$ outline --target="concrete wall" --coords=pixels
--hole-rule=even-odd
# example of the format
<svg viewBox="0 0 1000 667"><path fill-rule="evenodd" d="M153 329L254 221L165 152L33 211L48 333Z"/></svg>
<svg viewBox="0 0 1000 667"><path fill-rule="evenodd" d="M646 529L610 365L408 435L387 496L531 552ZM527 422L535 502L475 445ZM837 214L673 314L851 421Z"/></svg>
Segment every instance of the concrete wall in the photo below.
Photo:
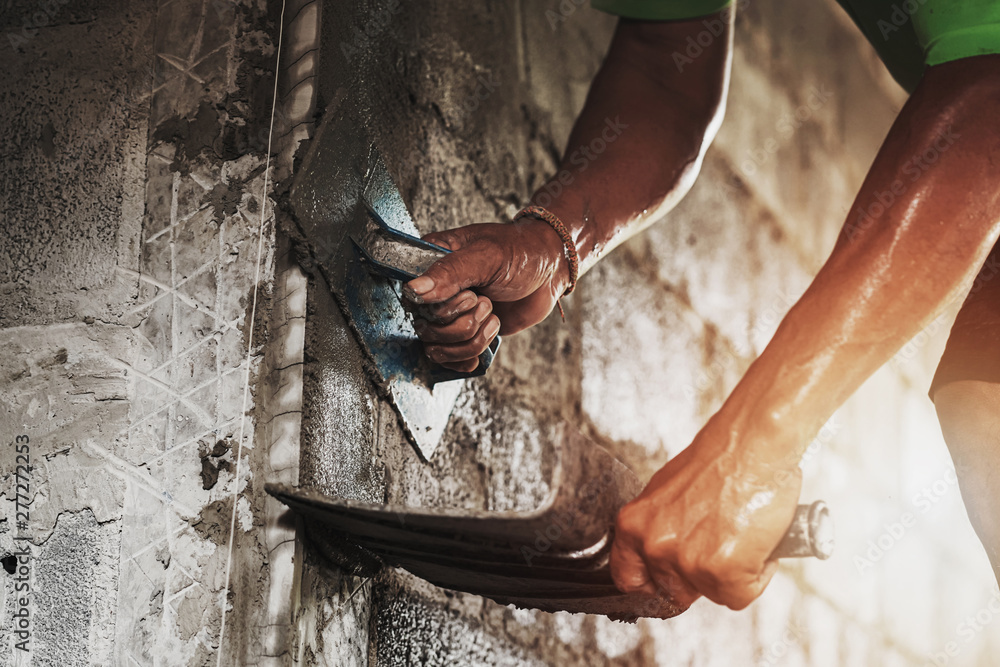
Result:
<svg viewBox="0 0 1000 667"><path fill-rule="evenodd" d="M250 328L255 327L253 370L260 368L280 334L268 335L288 314L280 251L274 239L265 163L276 59L277 9L258 2L78 2L5 2L0 22L4 65L0 86L4 119L0 243L0 339L2 343L0 552L7 557L29 544L31 636L27 652L14 649L13 615L21 610L14 575L3 572L0 664L207 664L216 658L223 605L232 609L225 639L226 664L257 662L278 625L265 617L271 548L262 482L273 475L267 413L244 398ZM22 526L15 519L16 477L13 441L20 434L30 438L29 518ZM272 374L255 372L254 392L267 398ZM258 261L262 286L255 324L250 320ZM230 524L234 519L239 535L229 558ZM258 259L258 230L264 226L263 258Z"/></svg>
<svg viewBox="0 0 1000 667"><path fill-rule="evenodd" d="M832 419L805 461L805 499L826 498L839 522L839 548L831 561L786 564L761 600L738 614L701 601L678 619L626 625L600 618L509 609L471 596L447 593L398 571L367 579L347 575L296 536L296 529L262 491L264 481L304 482L336 495L426 505L508 509L529 507L541 495L550 424L570 419L646 477L684 446L726 395L828 252L856 189L904 97L832 1L788 9L774 0L748 0L738 17L733 85L725 124L694 190L675 212L596 267L565 302L567 313L507 341L489 377L467 384L436 456L423 463L407 443L394 413L365 374L363 357L322 277L302 275L284 232L301 232L288 212L273 216L314 127L312 121L347 105L365 121L422 231L510 216L553 169L615 25L609 17L570 2L289 2L282 17L278 3L181 0L29 3L6 2L0 20L6 52L0 99L8 131L0 137L0 344L0 501L0 557L31 542L32 653L14 650L15 575L0 572L0 664L215 664L227 605L221 663L337 665L473 664L858 665L991 664L1000 653L991 601L992 574L966 518L925 390L947 328L947 317L879 372ZM8 443L21 433L31 438L31 512L27 527L15 525L16 463ZM277 132L268 132L278 63Z"/></svg>

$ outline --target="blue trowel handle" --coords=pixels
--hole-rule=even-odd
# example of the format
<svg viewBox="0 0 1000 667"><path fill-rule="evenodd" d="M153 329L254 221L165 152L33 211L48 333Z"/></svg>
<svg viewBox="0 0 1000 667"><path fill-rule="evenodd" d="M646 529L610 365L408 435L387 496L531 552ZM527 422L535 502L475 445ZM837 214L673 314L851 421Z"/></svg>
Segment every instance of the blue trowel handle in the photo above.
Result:
<svg viewBox="0 0 1000 667"><path fill-rule="evenodd" d="M390 227L367 201L364 202L368 213L365 227L361 234L353 239L369 269L373 272L391 279L407 282L424 273L432 264L452 251ZM437 366L430 375L433 382L441 382L485 375L502 341L498 335L479 357L479 364L473 372L459 372Z"/></svg>

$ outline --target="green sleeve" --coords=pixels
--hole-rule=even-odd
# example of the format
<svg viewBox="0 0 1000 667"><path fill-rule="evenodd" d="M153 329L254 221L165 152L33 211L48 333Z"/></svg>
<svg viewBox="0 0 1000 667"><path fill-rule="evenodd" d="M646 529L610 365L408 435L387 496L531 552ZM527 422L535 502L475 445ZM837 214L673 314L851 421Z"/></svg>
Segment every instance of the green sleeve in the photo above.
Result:
<svg viewBox="0 0 1000 667"><path fill-rule="evenodd" d="M591 6L596 9L625 18L645 20L670 20L689 19L716 13L729 5L732 0L591 0Z"/></svg>
<svg viewBox="0 0 1000 667"><path fill-rule="evenodd" d="M927 65L935 65L967 57L1000 53L1000 0L909 0L919 7L912 13L916 32L925 51L925 61ZM911 9L910 5L903 3L904 11Z"/></svg>

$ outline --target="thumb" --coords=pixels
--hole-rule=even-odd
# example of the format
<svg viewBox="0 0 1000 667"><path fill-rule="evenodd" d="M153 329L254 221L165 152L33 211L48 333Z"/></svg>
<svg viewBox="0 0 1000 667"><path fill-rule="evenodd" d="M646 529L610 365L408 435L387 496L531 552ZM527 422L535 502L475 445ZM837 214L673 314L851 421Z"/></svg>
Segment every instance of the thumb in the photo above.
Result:
<svg viewBox="0 0 1000 667"><path fill-rule="evenodd" d="M456 228L437 232L433 232L426 234L421 237L422 240L445 248L452 251L457 251L473 239L466 239L467 234L465 232L466 228Z"/></svg>
<svg viewBox="0 0 1000 667"><path fill-rule="evenodd" d="M502 254L476 242L464 248L460 242L454 244L458 248L437 261L420 276L404 285L404 295L411 301L418 304L437 303L447 300L467 288L489 284L499 272Z"/></svg>

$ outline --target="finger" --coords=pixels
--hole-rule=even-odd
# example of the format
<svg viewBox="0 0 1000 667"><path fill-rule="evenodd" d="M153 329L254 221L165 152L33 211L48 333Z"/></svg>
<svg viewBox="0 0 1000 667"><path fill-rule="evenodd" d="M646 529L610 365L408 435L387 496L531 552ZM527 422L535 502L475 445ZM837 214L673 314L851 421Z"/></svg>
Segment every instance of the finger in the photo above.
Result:
<svg viewBox="0 0 1000 667"><path fill-rule="evenodd" d="M462 247L461 239L459 235L450 230L428 233L422 237L422 240L445 248L452 251L457 250Z"/></svg>
<svg viewBox="0 0 1000 667"><path fill-rule="evenodd" d="M644 560L625 540L616 538L613 544L609 560L612 578L617 588L624 593L646 593L650 595L658 596L659 592L648 571Z"/></svg>
<svg viewBox="0 0 1000 667"><path fill-rule="evenodd" d="M425 320L418 320L414 322L414 327L420 339L426 343L458 343L467 341L473 338L492 311L490 299L480 297L477 307L459 316L447 324L434 324Z"/></svg>
<svg viewBox="0 0 1000 667"><path fill-rule="evenodd" d="M687 609L702 595L691 583L668 564L662 564L646 560L646 566L651 578L658 590L661 597L666 597L679 607Z"/></svg>
<svg viewBox="0 0 1000 667"><path fill-rule="evenodd" d="M475 308L479 301L479 296L469 290L464 290L453 297L443 302L419 306L416 311L422 318L434 323L446 324L452 321L458 316Z"/></svg>
<svg viewBox="0 0 1000 667"><path fill-rule="evenodd" d="M441 364L464 361L476 358L486 349L499 332L500 324L499 319L494 315L489 315L476 334L470 339L462 343L425 345L425 351L432 360Z"/></svg>
<svg viewBox="0 0 1000 667"><path fill-rule="evenodd" d="M706 594L707 597L734 610L741 610L745 608L761 595L772 579L778 568L778 563L775 559L767 562L761 572L747 581L739 584L720 587L717 595L711 597Z"/></svg>
<svg viewBox="0 0 1000 667"><path fill-rule="evenodd" d="M459 249L439 259L422 275L404 285L404 296L411 301L418 304L438 303L451 298L463 290L473 286L490 284L500 272L500 264L503 260L503 255L491 246L484 244L477 244L467 249Z"/></svg>

